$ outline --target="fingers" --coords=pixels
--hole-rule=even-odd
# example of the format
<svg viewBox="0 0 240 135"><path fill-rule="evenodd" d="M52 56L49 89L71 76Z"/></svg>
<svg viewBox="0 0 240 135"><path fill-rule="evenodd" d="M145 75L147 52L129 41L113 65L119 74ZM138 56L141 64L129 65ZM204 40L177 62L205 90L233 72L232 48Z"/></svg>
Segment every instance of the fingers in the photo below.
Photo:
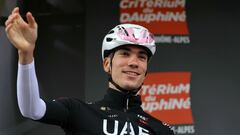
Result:
<svg viewBox="0 0 240 135"><path fill-rule="evenodd" d="M36 27L36 25L37 25L35 20L31 13L29 11L26 15L27 20L30 27Z"/></svg>
<svg viewBox="0 0 240 135"><path fill-rule="evenodd" d="M12 10L12 14L17 13L19 13L19 7L16 7Z"/></svg>
<svg viewBox="0 0 240 135"><path fill-rule="evenodd" d="M6 28L7 26L8 25L15 22L16 20L18 24L19 23L23 23L22 24L26 23L20 15L19 12L19 8L17 7L13 9L11 15L10 14L6 22L5 23ZM37 24L33 16L29 11L26 15L27 20L30 27L35 27Z"/></svg>
<svg viewBox="0 0 240 135"><path fill-rule="evenodd" d="M10 14L6 22L5 23L6 28L7 26L8 25L14 22L15 19L16 21L16 19L19 14L19 8L17 7L13 9L11 15Z"/></svg>
<svg viewBox="0 0 240 135"><path fill-rule="evenodd" d="M10 32L8 31L12 28L13 24L10 24L6 26L5 30L8 34Z"/></svg>
<svg viewBox="0 0 240 135"><path fill-rule="evenodd" d="M19 8L17 7L13 9L11 15L10 14L6 22L5 23L6 28L9 24L13 24L13 25L15 24L21 26L26 26L27 24L23 19L20 14L19 12ZM33 23L36 21L31 21L35 19L33 17L30 12L29 14L28 12L28 17L29 15L28 20L30 20L32 24ZM31 19L32 18L34 19Z"/></svg>
<svg viewBox="0 0 240 135"><path fill-rule="evenodd" d="M5 23L5 26L10 25L8 24L15 22L13 21L17 18L17 14L12 14L14 15L10 15Z"/></svg>
<svg viewBox="0 0 240 135"><path fill-rule="evenodd" d="M9 16L6 22L5 23L5 27L6 25L5 30L8 36L9 33L10 35L10 31L16 23L17 26L18 25L19 25L20 22L21 24L22 19L19 13L19 8L17 7L13 9L11 14Z"/></svg>

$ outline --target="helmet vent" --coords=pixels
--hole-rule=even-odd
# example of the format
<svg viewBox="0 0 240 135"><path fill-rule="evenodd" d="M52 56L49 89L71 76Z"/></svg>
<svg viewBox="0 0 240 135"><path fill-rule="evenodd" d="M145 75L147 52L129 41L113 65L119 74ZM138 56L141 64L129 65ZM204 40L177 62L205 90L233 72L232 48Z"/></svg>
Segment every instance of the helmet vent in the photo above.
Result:
<svg viewBox="0 0 240 135"><path fill-rule="evenodd" d="M114 39L112 38L106 38L107 43L108 42L110 42Z"/></svg>
<svg viewBox="0 0 240 135"><path fill-rule="evenodd" d="M110 34L114 33L114 30L112 30L107 33Z"/></svg>

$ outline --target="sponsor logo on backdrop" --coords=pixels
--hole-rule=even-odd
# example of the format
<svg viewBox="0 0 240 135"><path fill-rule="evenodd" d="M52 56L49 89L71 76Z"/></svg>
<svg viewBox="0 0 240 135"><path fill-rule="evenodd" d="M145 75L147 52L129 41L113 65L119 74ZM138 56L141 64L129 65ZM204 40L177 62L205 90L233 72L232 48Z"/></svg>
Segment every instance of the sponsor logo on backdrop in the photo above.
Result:
<svg viewBox="0 0 240 135"><path fill-rule="evenodd" d="M155 36L156 43L173 44L190 44L189 33L186 19L186 15L185 6L186 0L121 0L120 3L120 22L123 23L133 23L142 25L148 28Z"/></svg>
<svg viewBox="0 0 240 135"><path fill-rule="evenodd" d="M191 72L158 72L156 73L148 73L141 91L139 91L143 101L142 106L144 110L156 118L162 121L171 125L176 134L191 134L195 133L193 116L192 115L191 103L190 90L190 82Z"/></svg>

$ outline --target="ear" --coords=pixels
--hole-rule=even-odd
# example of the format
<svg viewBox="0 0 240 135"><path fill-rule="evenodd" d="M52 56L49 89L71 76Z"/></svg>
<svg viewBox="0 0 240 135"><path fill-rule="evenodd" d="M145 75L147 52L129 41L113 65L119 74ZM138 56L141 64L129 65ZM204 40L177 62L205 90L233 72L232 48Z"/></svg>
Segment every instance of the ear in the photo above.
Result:
<svg viewBox="0 0 240 135"><path fill-rule="evenodd" d="M103 67L105 72L110 73L110 59L111 58L108 57L104 58L103 63Z"/></svg>

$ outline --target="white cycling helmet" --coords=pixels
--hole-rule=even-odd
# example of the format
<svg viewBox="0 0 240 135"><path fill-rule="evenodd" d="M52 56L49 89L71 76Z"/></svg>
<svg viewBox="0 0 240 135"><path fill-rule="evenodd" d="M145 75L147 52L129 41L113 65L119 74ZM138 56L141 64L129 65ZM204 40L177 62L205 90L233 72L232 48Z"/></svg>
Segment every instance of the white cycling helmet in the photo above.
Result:
<svg viewBox="0 0 240 135"><path fill-rule="evenodd" d="M133 45L140 46L146 48L147 52L149 53L150 57L155 54L156 48L156 47L153 35L154 34L150 33L148 29L142 26L134 24L122 24L118 25L111 30L109 32L104 38L102 45L102 59L103 59L110 54L111 50L124 45Z"/></svg>

